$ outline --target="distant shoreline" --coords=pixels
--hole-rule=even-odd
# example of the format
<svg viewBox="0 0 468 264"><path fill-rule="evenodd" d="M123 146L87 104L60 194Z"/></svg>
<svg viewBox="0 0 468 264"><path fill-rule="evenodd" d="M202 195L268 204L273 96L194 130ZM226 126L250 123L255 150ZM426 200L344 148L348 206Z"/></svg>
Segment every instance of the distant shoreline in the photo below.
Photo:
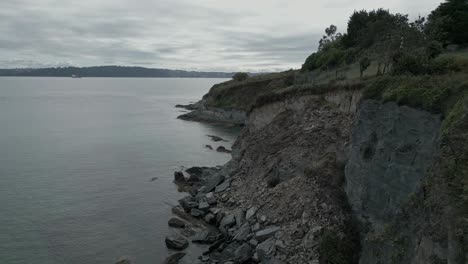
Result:
<svg viewBox="0 0 468 264"><path fill-rule="evenodd" d="M69 77L76 76L85 78L96 77L107 77L112 78L116 77L121 78L231 78L234 74L234 72L214 72L192 71L177 70L154 68L135 67L123 66L95 66L91 67L67 67L45 68L27 68L5 69L0 69L0 77Z"/></svg>

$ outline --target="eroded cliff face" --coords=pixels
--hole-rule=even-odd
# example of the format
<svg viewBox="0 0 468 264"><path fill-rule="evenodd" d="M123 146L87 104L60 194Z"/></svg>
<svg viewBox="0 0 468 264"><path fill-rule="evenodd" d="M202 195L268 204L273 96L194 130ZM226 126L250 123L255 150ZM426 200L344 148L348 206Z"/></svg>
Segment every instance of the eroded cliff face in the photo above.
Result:
<svg viewBox="0 0 468 264"><path fill-rule="evenodd" d="M223 179L212 195L216 202L216 224L229 239L209 254L210 260L227 261L234 255L234 248L242 247L249 253L255 252L254 259L270 263L315 263L407 264L438 263L462 264L466 258L464 252L463 221L449 197L453 189L447 175L466 161L466 126L463 122L450 138L459 144L452 145L442 142L440 116L394 103L362 99L362 92L342 90L323 94L297 96L265 104L252 110L247 118L246 125L233 147L232 160L217 172L213 179ZM234 219L242 219L246 219L226 230L224 222ZM262 230L272 231L266 241L258 233ZM205 194L194 193L195 200L203 201Z"/></svg>

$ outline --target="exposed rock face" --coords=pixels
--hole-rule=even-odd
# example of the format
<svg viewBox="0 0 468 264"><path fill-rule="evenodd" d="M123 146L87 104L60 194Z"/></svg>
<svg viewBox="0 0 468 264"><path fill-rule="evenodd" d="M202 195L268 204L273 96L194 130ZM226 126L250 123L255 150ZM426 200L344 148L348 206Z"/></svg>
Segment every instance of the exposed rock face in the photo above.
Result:
<svg viewBox="0 0 468 264"><path fill-rule="evenodd" d="M371 223L379 225L388 221L404 203L408 201L409 195L418 189L421 181L431 167L433 160L438 148L439 132L441 124L440 117L404 106L400 107L393 103L382 103L371 100L363 102L356 117L352 135L350 157L345 169L346 181L346 193L354 211L363 219L368 219Z"/></svg>

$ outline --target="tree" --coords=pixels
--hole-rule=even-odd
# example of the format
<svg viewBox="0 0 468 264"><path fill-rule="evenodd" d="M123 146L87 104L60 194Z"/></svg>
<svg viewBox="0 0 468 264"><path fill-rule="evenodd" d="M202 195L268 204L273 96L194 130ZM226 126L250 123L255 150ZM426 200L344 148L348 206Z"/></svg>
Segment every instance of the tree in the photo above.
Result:
<svg viewBox="0 0 468 264"><path fill-rule="evenodd" d="M464 0L446 0L445 2L440 4L429 16L426 31L432 38L441 42L445 45L452 44L464 45L468 44L468 1Z"/></svg>
<svg viewBox="0 0 468 264"><path fill-rule="evenodd" d="M326 28L325 30L326 36L325 34L319 42L319 50L321 50L332 43L339 37L341 37L341 33L337 33L337 27L333 24L329 26L331 27Z"/></svg>
<svg viewBox="0 0 468 264"><path fill-rule="evenodd" d="M234 80L239 82L248 79L249 75L247 73L243 72L239 72L235 74L234 73L233 80Z"/></svg>
<svg viewBox="0 0 468 264"><path fill-rule="evenodd" d="M370 59L366 56L364 57L362 57L359 62L360 68L360 78L362 78L365 71L367 70L371 63Z"/></svg>

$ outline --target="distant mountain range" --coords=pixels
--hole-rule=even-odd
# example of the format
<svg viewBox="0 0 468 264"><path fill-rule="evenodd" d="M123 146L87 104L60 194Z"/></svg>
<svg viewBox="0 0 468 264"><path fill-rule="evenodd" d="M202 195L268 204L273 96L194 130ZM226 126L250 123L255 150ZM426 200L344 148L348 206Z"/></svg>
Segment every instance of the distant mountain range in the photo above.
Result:
<svg viewBox="0 0 468 264"><path fill-rule="evenodd" d="M209 72L187 71L152 68L117 66L96 66L94 67L68 67L46 68L0 69L0 76L15 76L48 77L70 77L74 76L85 77L151 77L168 78L172 77L185 78L231 78L235 73L217 72Z"/></svg>

